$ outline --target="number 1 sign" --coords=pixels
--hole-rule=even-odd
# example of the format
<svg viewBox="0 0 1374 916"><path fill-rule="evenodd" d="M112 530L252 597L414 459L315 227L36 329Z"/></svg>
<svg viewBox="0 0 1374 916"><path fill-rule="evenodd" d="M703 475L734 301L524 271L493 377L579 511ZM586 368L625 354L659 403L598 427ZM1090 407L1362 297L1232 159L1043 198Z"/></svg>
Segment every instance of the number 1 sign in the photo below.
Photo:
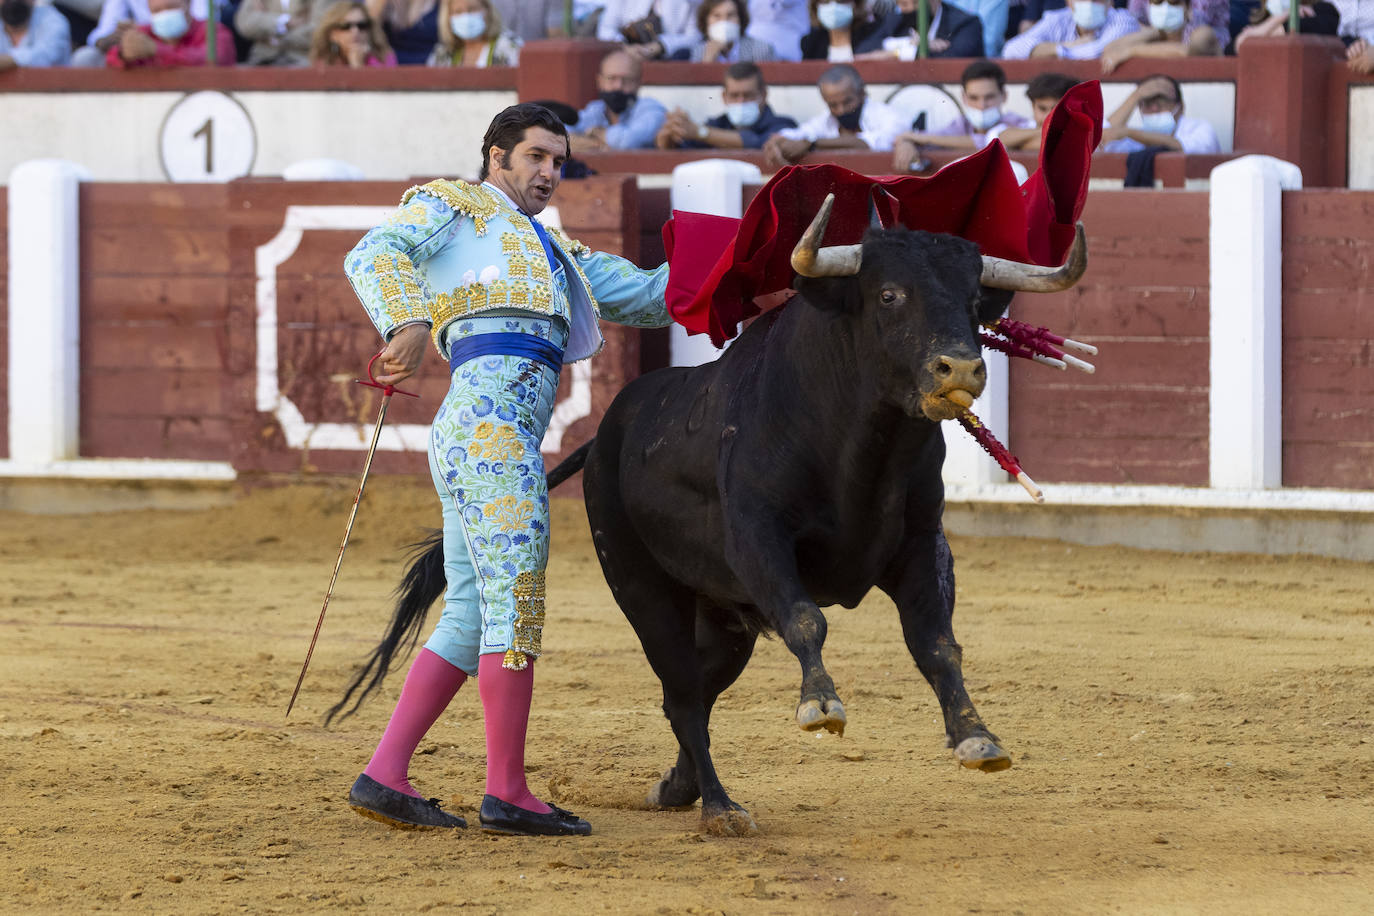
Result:
<svg viewBox="0 0 1374 916"><path fill-rule="evenodd" d="M217 91L201 91L185 95L173 106L164 119L159 135L159 150L163 172L173 182L221 182L245 176L250 172L256 153L256 138L251 118L239 102L226 93Z"/></svg>

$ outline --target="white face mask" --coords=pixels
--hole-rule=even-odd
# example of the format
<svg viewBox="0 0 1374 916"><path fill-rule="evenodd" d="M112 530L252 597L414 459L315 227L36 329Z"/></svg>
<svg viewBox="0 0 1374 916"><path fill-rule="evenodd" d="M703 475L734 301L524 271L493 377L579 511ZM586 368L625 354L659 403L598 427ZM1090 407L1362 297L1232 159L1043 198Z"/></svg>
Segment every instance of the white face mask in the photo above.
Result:
<svg viewBox="0 0 1374 916"><path fill-rule="evenodd" d="M723 20L718 20L708 24L707 37L711 40L721 44L733 44L740 38L740 25L737 21Z"/></svg>
<svg viewBox="0 0 1374 916"><path fill-rule="evenodd" d="M1283 16L1287 14L1290 4L1287 0L1266 0L1266 10L1272 16Z"/></svg>
<svg viewBox="0 0 1374 916"><path fill-rule="evenodd" d="M994 107L983 109L970 108L967 113L967 117L974 130L981 132L986 131L1001 121L1000 107Z"/></svg>
<svg viewBox="0 0 1374 916"><path fill-rule="evenodd" d="M455 14L450 17L450 27L456 37L466 41L476 39L485 33L487 27L484 13L477 11L467 13Z"/></svg>
<svg viewBox="0 0 1374 916"><path fill-rule="evenodd" d="M1181 5L1175 5L1167 3L1150 4L1148 8L1148 17L1151 27L1164 32L1173 32L1182 28L1186 20L1186 9Z"/></svg>
<svg viewBox="0 0 1374 916"><path fill-rule="evenodd" d="M1141 115L1142 129L1149 132L1172 135L1176 128L1176 120L1174 114L1168 111L1145 113Z"/></svg>
<svg viewBox="0 0 1374 916"><path fill-rule="evenodd" d="M1095 30L1104 24L1107 18L1107 9L1105 4L1088 0L1077 0L1073 4L1073 18L1076 25L1084 29Z"/></svg>
<svg viewBox="0 0 1374 916"><path fill-rule="evenodd" d="M820 3L817 8L817 19L822 26L827 29L840 29L849 26L853 19L853 7L848 4L835 2Z"/></svg>
<svg viewBox="0 0 1374 916"><path fill-rule="evenodd" d="M731 124L737 128L747 127L757 122L761 116L762 110L761 105L756 102L743 102L726 105L726 115Z"/></svg>
<svg viewBox="0 0 1374 916"><path fill-rule="evenodd" d="M168 42L176 41L185 35L189 29L189 23L185 11L179 8L160 11L151 15L150 27L152 32L159 38Z"/></svg>

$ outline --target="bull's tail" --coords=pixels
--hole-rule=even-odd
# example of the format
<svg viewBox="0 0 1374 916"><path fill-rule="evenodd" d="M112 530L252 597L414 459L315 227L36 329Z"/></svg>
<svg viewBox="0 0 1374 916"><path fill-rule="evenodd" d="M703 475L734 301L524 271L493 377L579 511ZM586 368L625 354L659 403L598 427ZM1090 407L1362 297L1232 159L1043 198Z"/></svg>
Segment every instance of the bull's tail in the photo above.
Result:
<svg viewBox="0 0 1374 916"><path fill-rule="evenodd" d="M588 453L595 441L594 437L582 445L573 452L562 462L546 475L548 489L552 490L582 469L585 464Z"/></svg>
<svg viewBox="0 0 1374 916"><path fill-rule="evenodd" d="M327 726L335 717L346 718L356 712L366 698L379 687L386 676L397 653L408 654L417 643L429 608L443 593L446 587L442 531L435 531L429 537L413 546L412 559L397 590L398 600L391 622L382 640L350 683L342 699L326 713L324 721ZM350 709L345 709L356 692L357 696Z"/></svg>

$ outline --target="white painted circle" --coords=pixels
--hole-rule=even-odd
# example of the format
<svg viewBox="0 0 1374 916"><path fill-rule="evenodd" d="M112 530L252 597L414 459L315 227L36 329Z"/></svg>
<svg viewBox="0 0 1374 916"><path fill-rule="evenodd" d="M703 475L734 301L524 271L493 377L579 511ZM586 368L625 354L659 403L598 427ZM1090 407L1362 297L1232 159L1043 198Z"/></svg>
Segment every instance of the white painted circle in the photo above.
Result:
<svg viewBox="0 0 1374 916"><path fill-rule="evenodd" d="M249 174L255 158L256 142L253 124L245 109L227 93L216 91L199 91L185 96L176 103L164 118L159 137L159 152L164 173L173 182L223 182Z"/></svg>

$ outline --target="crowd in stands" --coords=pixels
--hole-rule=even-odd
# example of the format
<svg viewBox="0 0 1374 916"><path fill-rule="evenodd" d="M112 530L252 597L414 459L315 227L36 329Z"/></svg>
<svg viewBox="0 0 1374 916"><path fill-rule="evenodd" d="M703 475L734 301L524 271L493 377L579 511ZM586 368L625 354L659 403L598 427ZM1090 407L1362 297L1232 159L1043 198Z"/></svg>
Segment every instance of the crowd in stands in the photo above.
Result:
<svg viewBox="0 0 1374 916"><path fill-rule="evenodd" d="M118 69L201 66L213 55L218 65L385 67L416 65L483 68L517 66L523 44L551 37L594 37L620 44L599 63L596 98L579 111L568 110L574 155L610 149L705 147L760 150L772 166L797 161L815 149L863 148L892 152L894 170L920 169L928 150L978 150L997 137L1010 149L1034 149L1040 141L1039 124L1074 80L1043 72L1026 87L1036 123L1008 111L1005 74L995 59L1096 59L1106 74L1133 58L1163 59L1227 54L1254 36L1280 35L1290 26L1290 0L928 0L845 0L576 0L569 6L562 0L216 0L216 22L209 24L210 0L0 0L0 72L15 67L82 66ZM1105 121L1104 150L1130 152L1166 149L1200 154L1220 151L1216 133L1205 121L1185 116L1182 87L1168 75L1146 78ZM962 73L961 117L956 121L927 127L869 96L853 61L880 59L912 60L921 55L976 59ZM700 124L685 112L639 95L643 61L660 59L728 63L720 95L725 110ZM1298 30L1341 37L1352 70L1374 73L1374 0L1315 0L1299 7ZM820 60L830 62L817 85L825 111L800 124L770 108L759 61Z"/></svg>

